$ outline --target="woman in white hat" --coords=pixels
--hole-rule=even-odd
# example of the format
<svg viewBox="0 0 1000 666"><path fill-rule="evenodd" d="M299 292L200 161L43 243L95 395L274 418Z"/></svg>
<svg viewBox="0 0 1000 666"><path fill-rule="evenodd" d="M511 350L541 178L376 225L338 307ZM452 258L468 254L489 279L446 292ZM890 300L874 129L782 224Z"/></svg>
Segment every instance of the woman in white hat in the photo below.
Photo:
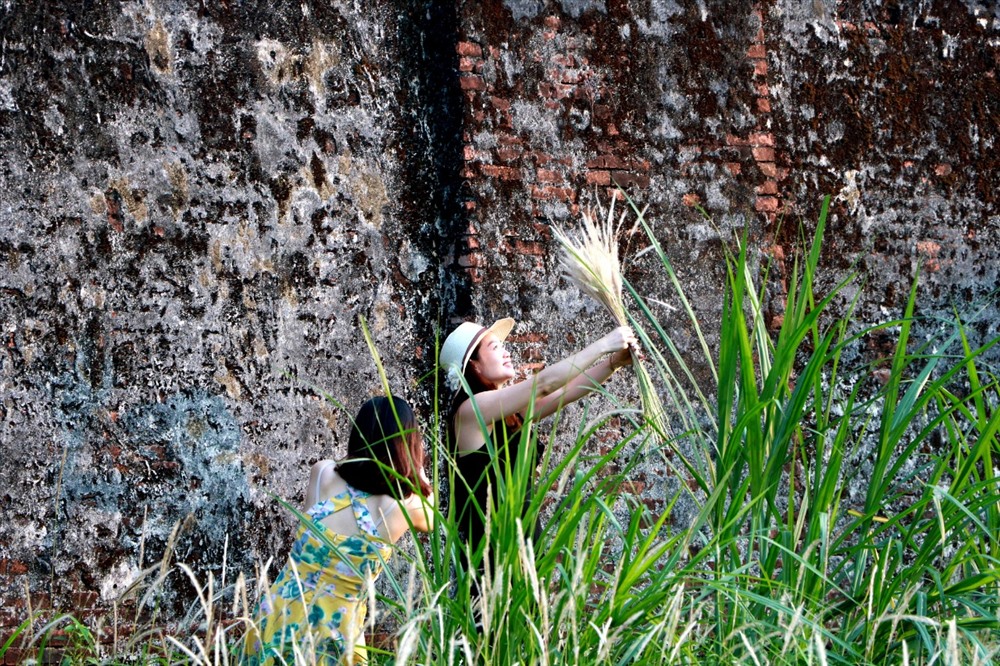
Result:
<svg viewBox="0 0 1000 666"><path fill-rule="evenodd" d="M440 353L440 363L452 398L447 414L449 438L456 461L454 498L459 529L463 532L471 553L475 553L483 539L485 528L484 520L490 494L496 503L498 484L494 469L504 469L505 465L493 465L493 453L514 468L521 438L519 432L530 404L532 418L542 418L581 398L603 383L619 368L632 363L629 348L638 344L634 332L628 327L619 327L583 349L527 378L513 383L516 373L504 342L514 325L514 320L506 317L487 327L471 322L461 323L445 340ZM486 437L492 438L494 446L486 446ZM469 391L461 387L463 375ZM530 487L525 502L530 499Z"/></svg>

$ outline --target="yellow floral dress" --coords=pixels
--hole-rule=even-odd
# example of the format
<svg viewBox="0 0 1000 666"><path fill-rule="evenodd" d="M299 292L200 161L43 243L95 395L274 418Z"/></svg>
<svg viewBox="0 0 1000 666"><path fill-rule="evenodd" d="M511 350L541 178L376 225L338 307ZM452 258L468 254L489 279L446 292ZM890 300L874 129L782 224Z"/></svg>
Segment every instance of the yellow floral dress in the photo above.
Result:
<svg viewBox="0 0 1000 666"><path fill-rule="evenodd" d="M253 666L276 666L284 663L295 664L295 652L305 657L304 663L313 663L311 655L315 654L315 663L320 666L365 663L363 630L367 607L366 580L375 581L391 554L391 545L380 537L367 506L368 494L348 487L348 491L313 505L306 513L316 522L320 537L307 525L301 526L286 565L260 601L256 614L256 631L252 630L247 638L247 663ZM360 531L353 535L342 535L326 529L319 521L351 505Z"/></svg>

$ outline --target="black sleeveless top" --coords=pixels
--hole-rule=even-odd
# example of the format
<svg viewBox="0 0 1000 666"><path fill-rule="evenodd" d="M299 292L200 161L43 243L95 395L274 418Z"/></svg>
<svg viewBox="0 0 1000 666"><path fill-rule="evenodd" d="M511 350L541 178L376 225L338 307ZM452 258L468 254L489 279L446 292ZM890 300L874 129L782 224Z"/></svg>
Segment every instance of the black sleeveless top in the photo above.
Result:
<svg viewBox="0 0 1000 666"><path fill-rule="evenodd" d="M499 485L497 471L502 475L509 464L512 471L516 468L521 440L520 426L512 429L501 420L493 424L492 440L496 463L487 443L474 451L456 454L457 473L454 480L454 493L458 526L473 552L478 548L485 534L485 518L491 498L494 506L498 504ZM531 499L534 473L532 469L521 513L524 517ZM530 527L525 526L530 535Z"/></svg>

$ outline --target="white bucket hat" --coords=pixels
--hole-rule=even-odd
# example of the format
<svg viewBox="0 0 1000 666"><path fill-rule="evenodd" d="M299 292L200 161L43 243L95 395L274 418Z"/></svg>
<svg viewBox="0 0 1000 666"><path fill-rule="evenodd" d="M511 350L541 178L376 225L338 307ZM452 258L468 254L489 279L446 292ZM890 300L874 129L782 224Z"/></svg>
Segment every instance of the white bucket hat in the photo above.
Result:
<svg viewBox="0 0 1000 666"><path fill-rule="evenodd" d="M457 391L460 386L460 377L464 372L467 364L476 346L487 333L492 333L501 341L505 340L515 325L515 320L509 317L498 320L488 327L472 322L463 322L447 336L441 348L439 358L439 365L445 372L445 383L451 391Z"/></svg>

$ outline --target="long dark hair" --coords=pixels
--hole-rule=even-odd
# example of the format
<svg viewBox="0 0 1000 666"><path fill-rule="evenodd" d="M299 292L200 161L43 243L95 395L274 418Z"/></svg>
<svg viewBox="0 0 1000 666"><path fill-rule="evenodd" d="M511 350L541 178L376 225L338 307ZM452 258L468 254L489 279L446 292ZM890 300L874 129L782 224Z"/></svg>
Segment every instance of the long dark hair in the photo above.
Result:
<svg viewBox="0 0 1000 666"><path fill-rule="evenodd" d="M473 360L478 360L481 342L475 347L465 368L464 374L465 380L469 387L470 393L466 393L464 387L459 387L452 398L447 417L449 440L453 448L456 446L455 419L459 409L464 402L479 393L500 388L496 383L486 380L471 362ZM508 432L520 428L523 424L523 418L518 414L507 415L503 420Z"/></svg>
<svg viewBox="0 0 1000 666"><path fill-rule="evenodd" d="M351 487L372 494L386 494L398 499L406 499L417 487L425 497L431 493L430 485L421 476L424 460L423 442L413 410L405 400L397 397L390 398L378 396L370 399L363 404L353 422L349 439L347 457L337 465L337 471Z"/></svg>

